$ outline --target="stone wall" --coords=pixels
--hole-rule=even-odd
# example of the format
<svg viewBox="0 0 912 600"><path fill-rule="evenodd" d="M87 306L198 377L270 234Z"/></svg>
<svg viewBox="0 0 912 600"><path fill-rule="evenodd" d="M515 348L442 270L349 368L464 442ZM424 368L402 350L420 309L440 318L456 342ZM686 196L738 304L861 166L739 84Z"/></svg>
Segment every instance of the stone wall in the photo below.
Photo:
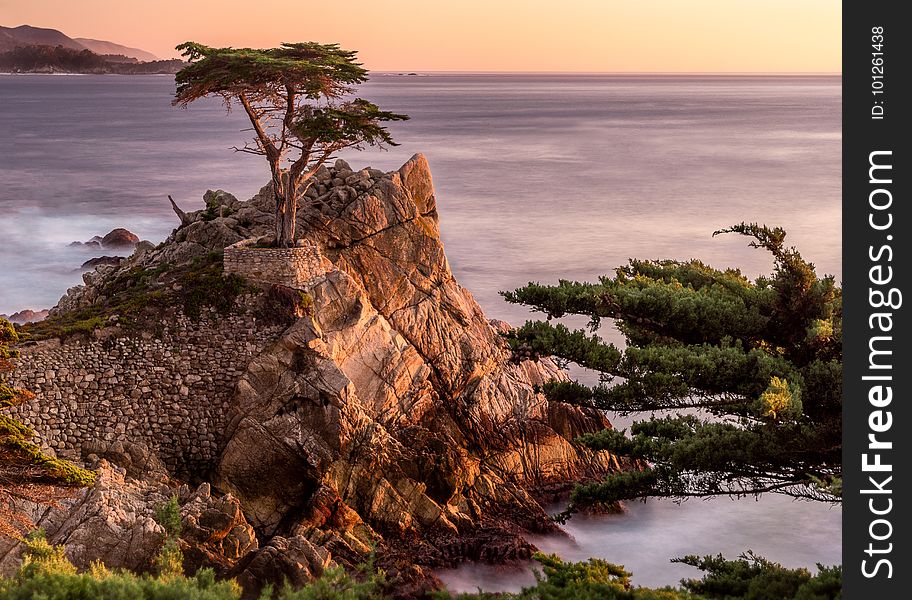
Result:
<svg viewBox="0 0 912 600"><path fill-rule="evenodd" d="M272 284L279 284L294 288L305 288L316 278L325 274L327 270L316 244L308 240L302 240L296 248L257 248L251 247L255 240L244 240L224 249L224 272L237 274L250 281Z"/></svg>
<svg viewBox="0 0 912 600"><path fill-rule="evenodd" d="M100 441L126 440L143 443L155 450L173 473L184 474L202 473L212 468L222 449L229 403L237 381L251 360L278 337L285 327L258 324L252 311L225 316L206 311L198 322L181 315L168 319L160 335L116 336L100 340L65 343L53 340L18 347L22 355L11 378L13 384L33 391L37 396L28 403L8 411L36 430L43 444L62 456L77 458L86 443L89 449Z"/></svg>

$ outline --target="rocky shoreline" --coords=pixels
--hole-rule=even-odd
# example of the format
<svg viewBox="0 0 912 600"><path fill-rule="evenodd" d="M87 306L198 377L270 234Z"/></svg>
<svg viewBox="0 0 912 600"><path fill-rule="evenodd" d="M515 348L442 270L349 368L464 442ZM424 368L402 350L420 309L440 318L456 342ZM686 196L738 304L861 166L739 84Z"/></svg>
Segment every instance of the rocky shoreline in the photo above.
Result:
<svg viewBox="0 0 912 600"><path fill-rule="evenodd" d="M42 346L24 347L17 374L38 396L17 415L43 435L57 435L46 407L86 415L94 392L103 388L118 426L100 440L58 444L55 449L99 470L97 486L32 517L79 567L100 558L110 566L146 570L164 535L151 515L172 493L178 495L185 534L181 537L188 570L209 565L224 577L236 577L251 598L268 582L304 583L333 563L353 568L376 548L378 563L391 573L403 598L440 586L432 570L468 561L500 562L529 557L534 549L527 535L558 530L535 498L562 494L574 480L594 479L629 465L606 453L591 451L572 442L576 436L610 426L600 413L547 401L535 386L564 374L548 359L515 362L500 333L506 324L489 322L469 291L459 285L449 268L440 238L435 191L427 161L417 154L397 171L353 170L344 160L321 170L298 211L299 233L315 250L316 275L295 288L259 282L231 309L250 315L250 332L279 331L216 391L177 390L175 406L215 402L225 412L209 466L193 461L164 463L159 454L169 434L189 435L181 413L155 437L145 439L138 426L162 400L148 384L126 392L109 364L79 366L91 377L85 394L73 399L56 391L52 378L35 376ZM142 273L157 301L168 291L181 292L167 270L196 262L243 240L263 237L272 230L272 199L268 187L245 203L222 191L206 193L207 209L182 216L182 225L158 248L142 248L119 264L98 266L51 311L50 322L108 305L111 284ZM63 344L115 348L119 340L155 337L150 328L130 328L110 315ZM292 317L277 331L265 316L277 294L290 302ZM7 571L16 563L17 547L0 545L0 569ZM159 319L187 318L184 307L159 314ZM213 377L221 377L219 360L210 358ZM218 330L220 316L213 310L205 315ZM178 353L185 340L170 341Z"/></svg>

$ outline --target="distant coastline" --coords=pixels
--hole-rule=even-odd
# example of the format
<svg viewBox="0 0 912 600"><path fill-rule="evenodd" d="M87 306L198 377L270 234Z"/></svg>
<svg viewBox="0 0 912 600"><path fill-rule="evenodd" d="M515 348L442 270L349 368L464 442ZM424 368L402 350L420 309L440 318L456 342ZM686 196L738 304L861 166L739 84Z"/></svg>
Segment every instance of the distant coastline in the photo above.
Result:
<svg viewBox="0 0 912 600"><path fill-rule="evenodd" d="M155 55L140 49L107 41L88 38L71 38L59 30L23 25L16 27L0 27L0 71L8 73L63 74L125 74L134 75L157 74L174 74L186 64L178 59L159 60Z"/></svg>
<svg viewBox="0 0 912 600"><path fill-rule="evenodd" d="M0 71L12 73L63 74L124 74L128 75L173 74L185 65L184 61L175 59L144 62L122 55L100 55L86 49L80 50L61 46L30 45L17 47L0 53Z"/></svg>

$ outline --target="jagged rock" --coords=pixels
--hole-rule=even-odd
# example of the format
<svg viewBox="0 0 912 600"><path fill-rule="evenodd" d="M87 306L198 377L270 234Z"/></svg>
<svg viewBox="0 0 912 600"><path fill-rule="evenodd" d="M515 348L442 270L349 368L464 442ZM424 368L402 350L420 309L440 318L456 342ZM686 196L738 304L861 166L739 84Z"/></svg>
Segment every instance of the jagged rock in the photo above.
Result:
<svg viewBox="0 0 912 600"><path fill-rule="evenodd" d="M333 563L328 551L314 545L302 536L287 538L276 536L271 539L267 545L257 551L245 568L237 576L237 580L244 589L244 598L257 598L265 582L286 582L295 587L300 587L315 577L319 576Z"/></svg>
<svg viewBox="0 0 912 600"><path fill-rule="evenodd" d="M282 533L293 522L306 527L308 507L318 490L328 487L338 496L338 507L357 515L366 533L356 538L360 543L373 535L388 540L485 539L485 531L512 531L489 536L504 540L462 558L509 559L530 552L521 532L550 530L554 526L527 490L565 484L572 478L594 477L620 466L607 453L591 453L571 442L574 436L608 426L601 415L575 408L555 409L532 386L564 375L550 361L511 363L508 349L467 290L458 285L449 268L439 236L434 187L426 159L418 154L390 177L354 198L331 196L323 209L302 211L300 217L306 237L316 242L335 267L308 290L316 306L312 319L299 319L273 348L254 359L238 386L232 406L233 426L214 483L238 497L252 523L266 535ZM437 564L457 560L459 552L424 543L424 560Z"/></svg>
<svg viewBox="0 0 912 600"><path fill-rule="evenodd" d="M68 246L71 247L81 247L83 246L97 248L101 248L102 236L94 236L88 240L84 242L75 241L70 243Z"/></svg>
<svg viewBox="0 0 912 600"><path fill-rule="evenodd" d="M440 238L436 195L427 159L417 154L396 172L354 171L343 160L316 173L316 197L303 197L298 212L298 234L318 253L321 272L303 288L313 305L240 372L226 412L229 425L218 437L225 440L214 473L202 473L225 497L215 502L202 487L181 497L185 506L216 507L183 511L194 546L193 564L210 564L255 588L265 580L302 582L333 561L345 566L356 564L377 544L380 562L410 583L402 588L418 590L433 579L428 569L469 559L499 561L527 557L534 549L527 536L557 529L535 497L566 492L570 481L593 479L627 465L604 452L593 452L574 443L574 437L610 426L599 412L551 403L535 390L538 384L567 376L549 359L516 361L501 335L509 325L489 322L469 291L461 287L451 272ZM274 201L268 185L246 203L221 192L207 192L208 210L186 214L186 222L163 243L128 262L148 269L165 262L176 265L242 240L272 235ZM114 272L99 270L60 301L58 312L91 305ZM257 548L250 527L264 543Z"/></svg>
<svg viewBox="0 0 912 600"><path fill-rule="evenodd" d="M125 471L125 476L132 479L156 483L167 481L169 474L167 469L156 453L143 444L120 441L109 443L101 441L97 441L89 443L84 443L81 448L80 454L88 458L89 462L96 462L103 459Z"/></svg>
<svg viewBox="0 0 912 600"><path fill-rule="evenodd" d="M234 568L240 558L257 549L258 545L253 528L246 522L238 502L230 496L213 497L206 483L191 493L186 487L179 488L169 477L162 464L148 448L127 442L116 442L110 445L98 444L83 449L89 454L89 465L96 471L97 483L52 507L20 506L37 526L43 529L50 543L63 544L68 558L80 569L87 569L93 561L101 561L110 568L123 568L139 572L149 571L165 539L165 531L155 520L156 511L177 493L181 506L182 533L181 546L185 556L185 569L190 573L202 566L214 567L220 574ZM13 540L0 539L0 574L10 574L20 563L21 546Z"/></svg>
<svg viewBox="0 0 912 600"><path fill-rule="evenodd" d="M155 245L153 243L146 240L143 240L138 243L134 249L134 252L131 256L132 258L136 258L140 257L146 253L151 251L155 249Z"/></svg>
<svg viewBox="0 0 912 600"><path fill-rule="evenodd" d="M104 265L109 265L118 266L124 259L123 257L113 256L100 256L88 260L83 263L80 268L84 270L86 269L90 269L94 270L96 267Z"/></svg>
<svg viewBox="0 0 912 600"><path fill-rule="evenodd" d="M78 494L75 498L61 501L59 507L34 512L31 516L36 525L44 530L49 541L56 544L64 544L68 558L79 568L85 569L96 559L111 567L145 571L152 567L152 559L160 548L165 536L164 529L154 521L154 507L164 504L168 500L167 487L125 478L125 470L102 459L97 465L97 482L95 486ZM0 548L0 572L10 573L19 561L19 547Z"/></svg>
<svg viewBox="0 0 912 600"><path fill-rule="evenodd" d="M209 484L203 483L181 504L181 518L182 526L181 537L185 570L191 573L203 567L215 568L217 573L224 574L236 566L239 560L260 547L254 529L246 520L238 502L230 494L217 499L212 496Z"/></svg>
<svg viewBox="0 0 912 600"><path fill-rule="evenodd" d="M71 247L83 247L118 250L133 249L140 240L138 236L126 229L122 228L116 228L103 236L94 236L85 242L74 241L68 245Z"/></svg>

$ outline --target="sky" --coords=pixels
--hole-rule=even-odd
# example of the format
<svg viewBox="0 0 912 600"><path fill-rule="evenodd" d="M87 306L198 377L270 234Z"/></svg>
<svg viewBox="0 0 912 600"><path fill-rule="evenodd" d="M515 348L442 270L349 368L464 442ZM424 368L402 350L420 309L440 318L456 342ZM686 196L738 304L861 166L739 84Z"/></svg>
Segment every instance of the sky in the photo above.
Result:
<svg viewBox="0 0 912 600"><path fill-rule="evenodd" d="M145 0L0 0L0 25L13 26L24 24L58 29L70 36L102 39L147 50L163 58L174 57L176 44L191 40L214 46L270 47L288 41L336 42L357 51L366 68L381 71L711 72L839 72L841 68L841 3L836 0L347 0L337 2L305 0Z"/></svg>

